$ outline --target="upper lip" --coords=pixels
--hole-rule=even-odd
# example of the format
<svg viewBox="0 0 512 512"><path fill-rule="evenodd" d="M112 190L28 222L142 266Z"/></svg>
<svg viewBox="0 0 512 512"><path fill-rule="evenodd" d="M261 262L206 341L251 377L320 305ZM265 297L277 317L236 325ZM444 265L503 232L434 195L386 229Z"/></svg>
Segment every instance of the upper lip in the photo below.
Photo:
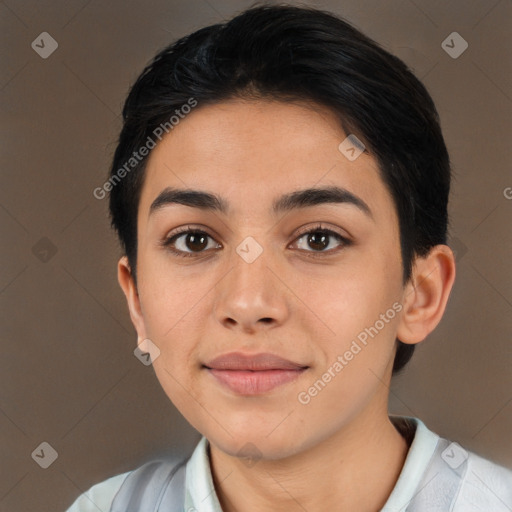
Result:
<svg viewBox="0 0 512 512"><path fill-rule="evenodd" d="M203 365L209 369L224 370L248 370L253 371L276 370L297 370L307 368L307 365L300 364L286 359L271 353L261 353L249 355L237 352L232 352L216 357Z"/></svg>

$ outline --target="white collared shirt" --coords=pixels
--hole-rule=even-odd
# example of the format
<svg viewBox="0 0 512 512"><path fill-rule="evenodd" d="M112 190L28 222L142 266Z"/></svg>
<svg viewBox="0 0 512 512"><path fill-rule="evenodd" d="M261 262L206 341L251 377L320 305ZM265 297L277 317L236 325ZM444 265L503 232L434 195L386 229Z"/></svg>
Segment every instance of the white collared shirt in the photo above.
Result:
<svg viewBox="0 0 512 512"><path fill-rule="evenodd" d="M393 490L381 512L405 512L409 503L421 493L422 500L426 504L436 501L439 509L451 512L512 512L512 472L472 453L463 451L467 456L467 464L457 496L443 504L443 482L435 478L423 483L424 477L440 438L426 427L422 421L415 418L404 418L414 425L416 429L405 463ZM222 512L214 487L208 454L208 440L203 436L186 465L186 486L184 511L203 512ZM114 497L130 472L113 477L94 486L76 500L67 512L109 512Z"/></svg>

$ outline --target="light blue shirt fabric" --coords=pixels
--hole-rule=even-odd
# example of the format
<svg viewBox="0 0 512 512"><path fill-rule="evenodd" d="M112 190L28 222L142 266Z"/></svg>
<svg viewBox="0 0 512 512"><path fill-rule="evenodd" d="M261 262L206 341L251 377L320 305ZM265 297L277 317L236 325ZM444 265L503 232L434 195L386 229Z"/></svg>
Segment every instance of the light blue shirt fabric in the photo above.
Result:
<svg viewBox="0 0 512 512"><path fill-rule="evenodd" d="M429 512L428 503L441 502L439 509L449 512L512 512L512 471L506 469L463 449L454 443L447 450L447 462L452 463L449 458L463 457L468 461L457 496L448 503L443 503L442 482L434 477L427 482L422 481L440 438L426 427L422 421L415 418L408 418L417 428L402 470L394 488L381 512L405 512L409 502L420 495L425 505L425 512ZM186 467L185 511L202 512L223 512L214 489L208 454L208 441L204 436L196 447ZM109 512L113 499L129 472L112 477L94 486L76 500L67 512ZM439 460L440 465L446 463Z"/></svg>

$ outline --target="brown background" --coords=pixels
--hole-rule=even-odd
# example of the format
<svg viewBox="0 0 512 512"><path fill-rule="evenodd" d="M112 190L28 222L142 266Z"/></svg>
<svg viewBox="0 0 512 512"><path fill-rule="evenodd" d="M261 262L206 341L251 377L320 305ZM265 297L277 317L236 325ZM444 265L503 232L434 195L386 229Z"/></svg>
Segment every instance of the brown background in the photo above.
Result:
<svg viewBox="0 0 512 512"><path fill-rule="evenodd" d="M0 510L11 512L65 510L79 493L101 480L134 467L161 452L185 453L192 449L199 437L183 420L160 389L152 371L133 356L136 340L116 278L115 265L120 252L107 220L107 201L94 199L92 190L103 184L120 126L120 109L129 85L156 51L174 39L202 26L228 18L251 2L227 0L157 1L37 1L7 0L0 5L3 69L0 85L3 120L2 184L0 195L2 238L0 281L2 315L0 385L1 476L0 481ZM444 321L418 351L406 373L394 382L391 392L391 411L421 417L431 429L486 457L512 468L511 281L510 265L512 250L510 233L512 202L505 197L507 187L511 187L511 75L510 56L512 9L511 0L447 1L418 0L309 2L340 14L408 63L427 86L437 104L455 172L451 209L451 238L458 257L458 277ZM58 451L58 459L45 471L32 460L31 453L44 440ZM48 59L42 59L30 46L42 31L49 32L60 46ZM470 44L458 59L450 58L440 43L455 30Z"/></svg>

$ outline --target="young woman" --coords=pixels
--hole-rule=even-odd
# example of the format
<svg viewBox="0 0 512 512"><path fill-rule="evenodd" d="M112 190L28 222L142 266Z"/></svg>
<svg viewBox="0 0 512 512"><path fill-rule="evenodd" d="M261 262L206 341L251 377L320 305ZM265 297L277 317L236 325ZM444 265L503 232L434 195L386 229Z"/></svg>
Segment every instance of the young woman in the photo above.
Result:
<svg viewBox="0 0 512 512"><path fill-rule="evenodd" d="M512 511L512 473L432 433L419 419L387 416L390 378L408 362L417 343L425 339L441 320L455 276L454 255L446 244L450 165L436 110L428 92L403 63L341 19L311 8L263 5L245 11L227 23L207 27L177 41L156 56L132 87L123 111L124 123L108 182L94 194L109 192L112 220L125 252L118 265L119 282L126 296L141 353L151 358L157 377L172 402L203 437L190 459L181 463L155 462L100 483L78 499L68 511L177 510L213 512L276 511Z"/></svg>

